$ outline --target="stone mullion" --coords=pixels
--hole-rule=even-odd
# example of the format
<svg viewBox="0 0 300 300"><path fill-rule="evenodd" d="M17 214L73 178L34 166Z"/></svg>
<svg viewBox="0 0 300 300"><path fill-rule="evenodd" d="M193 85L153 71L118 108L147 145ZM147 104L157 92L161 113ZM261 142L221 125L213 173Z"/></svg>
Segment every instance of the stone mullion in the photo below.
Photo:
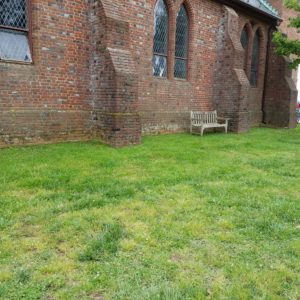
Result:
<svg viewBox="0 0 300 300"><path fill-rule="evenodd" d="M174 77L174 73L175 53L175 44L176 24L176 17L174 7L173 7L169 9L169 25L168 23L169 28L168 33L169 31L168 38L168 53L167 62L168 64L167 69L168 79L173 81Z"/></svg>

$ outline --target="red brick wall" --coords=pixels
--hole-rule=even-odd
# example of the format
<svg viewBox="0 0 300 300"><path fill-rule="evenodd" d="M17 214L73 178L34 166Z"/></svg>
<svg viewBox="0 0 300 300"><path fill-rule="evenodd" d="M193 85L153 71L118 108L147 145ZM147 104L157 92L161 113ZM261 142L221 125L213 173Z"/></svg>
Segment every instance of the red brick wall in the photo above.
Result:
<svg viewBox="0 0 300 300"><path fill-rule="evenodd" d="M126 10L127 18L131 20L130 25L133 48L139 74L139 102L143 129L143 133L150 133L186 130L188 123L187 119L191 110L202 110L215 109L217 104L212 101L214 93L215 83L220 84L224 91L225 85L215 77L216 67L219 73L220 69L216 64L218 54L217 49L219 48L217 35L220 35L220 21L223 17L224 11L221 4L213 1L186 1L191 16L190 25L190 35L189 80L177 80L172 77L174 61L172 56L170 65L171 73L167 79L155 78L152 75L151 61L152 57L153 13L156 1L127 1ZM267 25L255 19L240 15L238 27L240 31L236 33L238 41L243 25L247 22L254 22L252 35L258 27L261 33L261 44L259 64L259 72L258 87L250 89L248 108L250 121L254 125L262 122L262 103L267 40ZM175 17L182 1L169 2L171 29L175 26ZM228 54L221 67L222 70L230 63L232 52ZM171 44L174 45L175 33L171 30ZM249 66L251 62L251 50L248 54ZM252 38L251 36L249 48L252 49ZM172 50L170 55L174 56Z"/></svg>
<svg viewBox="0 0 300 300"><path fill-rule="evenodd" d="M258 72L257 79L257 86L250 86L250 91L248 103L249 116L249 120L251 125L258 125L262 123L263 119L263 97L265 74L266 60L267 52L268 34L268 30L269 26L259 21L252 18L243 18L242 27L246 24L248 25L249 36L250 36L248 49L247 64L248 67L246 71L248 78L250 78L250 69L252 57L253 38L257 30L259 34L260 45L259 46Z"/></svg>
<svg viewBox="0 0 300 300"><path fill-rule="evenodd" d="M185 131L188 127L189 111L194 110L208 110L216 108L216 104L212 100L215 93L214 88L216 68L218 42L217 35L220 30L220 21L223 16L223 7L218 3L210 0L198 1L185 1L190 15L189 64L189 80L182 80L174 79L173 73L174 61L174 50L169 51L169 73L168 78L156 78L152 76L152 64L153 14L156 1L124 1L124 12L126 19L130 20L130 32L133 54L139 76L139 109L141 117L143 134L151 133ZM266 39L263 38L261 46L259 83L257 88L252 88L250 92L250 101L249 105L251 122L257 125L262 119L262 103L264 72L264 63L266 55ZM174 46L176 14L183 1L166 1L169 9L170 27L170 44ZM256 26L260 25L264 35L267 25L255 20ZM240 24L244 23L247 16L240 18ZM228 62L224 61L225 66L231 60L227 57ZM251 50L248 55L251 61Z"/></svg>
<svg viewBox="0 0 300 300"><path fill-rule="evenodd" d="M277 57L274 53L274 49L271 47L269 62L268 80L266 90L265 108L266 112L266 123L278 127L287 127L292 128L296 126L296 112L295 114L297 96L296 83L300 78L297 78L298 74L298 70L291 70L287 67L288 63L288 59ZM278 10L282 19L282 22L279 29L291 39L300 39L300 35L295 28L288 27L289 23L289 18L294 18L300 16L300 14L291 9L287 9L284 5L282 0L269 0L272 5Z"/></svg>
<svg viewBox="0 0 300 300"><path fill-rule="evenodd" d="M189 111L194 110L209 110L217 108L220 114L231 117L231 129L238 132L248 130L250 123L255 124L261 123L262 119L263 95L268 25L258 20L226 8L216 1L206 0L187 0L185 4L190 17L189 64L188 80L174 79L173 73L174 63L175 18L181 4L181 0L167 0L170 23L169 37L170 41L168 78L154 78L152 74L153 20L155 0L122 0L62 1L54 0L48 1L32 0L33 57L34 65L25 65L0 62L0 144L21 143L35 143L49 141L97 138L115 146L139 143L141 134L187 131L189 124ZM254 31L259 27L262 41L260 51L258 87L249 89L249 69L244 72L244 52L240 43L240 33L247 22L251 28L250 48ZM247 58L251 61L251 50Z"/></svg>
<svg viewBox="0 0 300 300"><path fill-rule="evenodd" d="M214 97L219 112L231 118L231 129L238 132L247 131L251 125L257 125L262 122L263 114L262 110L263 104L263 96L265 73L265 66L267 47L267 37L268 25L255 18L249 16L238 14L233 10L224 6L224 16L221 20L219 30L217 51L218 55L216 72L216 76L214 80ZM249 80L250 76L250 69L252 57L253 37L257 30L259 33L260 39L260 43L258 65L258 72L257 85L254 87L250 86ZM245 26L247 28L248 38L248 46L245 51L240 42L241 33Z"/></svg>
<svg viewBox="0 0 300 300"><path fill-rule="evenodd" d="M292 70L288 66L288 62L287 58L277 56L274 52L274 46L272 46L269 57L268 78L266 86L265 97L264 101L265 121L266 124L271 126L278 127L292 128L296 127L296 106L297 92L295 84L292 78Z"/></svg>
<svg viewBox="0 0 300 300"><path fill-rule="evenodd" d="M117 147L139 143L141 136L141 129L140 118L138 112L138 75L132 53L131 44L131 35L128 21L124 15L124 11L119 3L116 0L113 4L108 0L103 0L99 1L95 1L92 5L91 26L92 24L92 58L90 67L92 87L91 92L91 96L94 106L93 111L96 128L97 136L107 143Z"/></svg>
<svg viewBox="0 0 300 300"><path fill-rule="evenodd" d="M214 87L214 102L219 113L223 116L231 118L230 123L230 129L239 132L247 131L249 128L249 114L248 110L249 88L250 88L248 79L243 69L245 53L240 42L240 19L237 13L231 8L223 6L224 14L220 21L219 29L217 39L217 55L218 55L213 87Z"/></svg>
<svg viewBox="0 0 300 300"><path fill-rule="evenodd" d="M80 139L88 139L91 135L91 104L88 100L89 86L89 45L88 40L90 33L88 17L88 4L84 1L52 1L32 0L32 13L33 53L34 65L29 65L0 62L0 144L11 144L36 143L50 141Z"/></svg>
<svg viewBox="0 0 300 300"><path fill-rule="evenodd" d="M156 1L136 0L138 1L125 1L125 7L126 17L130 22L131 39L134 59L136 63L139 76L138 90L139 92L139 109L141 117L143 134L166 132L183 131L187 130L189 114L190 110L207 110L215 108L212 102L214 66L216 59L216 31L218 30L219 20L222 15L222 6L216 2L208 0L198 1L185 1L190 23L189 40L189 64L188 80L175 79L173 75L174 65L174 51L176 15L182 2L178 0L174 1L166 1L169 10L170 28L170 43L173 47L169 51L169 73L168 78L155 78L152 74L152 56L154 8Z"/></svg>

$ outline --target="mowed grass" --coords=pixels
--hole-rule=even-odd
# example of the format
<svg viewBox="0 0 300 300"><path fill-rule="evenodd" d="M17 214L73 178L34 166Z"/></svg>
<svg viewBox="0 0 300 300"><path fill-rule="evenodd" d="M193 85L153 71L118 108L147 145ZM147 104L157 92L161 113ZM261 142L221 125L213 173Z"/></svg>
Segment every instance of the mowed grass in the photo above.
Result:
<svg viewBox="0 0 300 300"><path fill-rule="evenodd" d="M71 143L0 150L0 299L7 299L188 299L300 299L300 128L293 130L254 129L248 134L207 134L203 138L185 134L145 137L141 145L122 149L113 149L97 142L83 143Z"/></svg>

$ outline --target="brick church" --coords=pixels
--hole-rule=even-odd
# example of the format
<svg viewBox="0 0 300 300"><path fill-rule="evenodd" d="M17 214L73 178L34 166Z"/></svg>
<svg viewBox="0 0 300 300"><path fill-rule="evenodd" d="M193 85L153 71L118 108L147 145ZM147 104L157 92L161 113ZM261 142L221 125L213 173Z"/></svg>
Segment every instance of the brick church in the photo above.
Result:
<svg viewBox="0 0 300 300"><path fill-rule="evenodd" d="M0 146L16 144L30 144L74 140L98 139L116 147L139 143L142 135L161 133L183 132L189 129L189 115L191 110L201 111L216 110L220 116L231 118L230 130L234 132L247 132L250 127L263 124L272 127L291 128L296 126L296 107L297 91L287 59L275 55L271 39L273 31L280 27L286 29L287 13L280 0L135 0L0 0Z"/></svg>

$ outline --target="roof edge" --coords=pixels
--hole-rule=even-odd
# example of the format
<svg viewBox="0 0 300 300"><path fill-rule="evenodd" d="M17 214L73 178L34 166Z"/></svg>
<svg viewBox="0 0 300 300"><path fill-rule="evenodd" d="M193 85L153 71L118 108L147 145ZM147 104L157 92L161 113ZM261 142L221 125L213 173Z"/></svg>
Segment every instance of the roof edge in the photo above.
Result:
<svg viewBox="0 0 300 300"><path fill-rule="evenodd" d="M266 0L259 0L261 5L264 6L267 11L271 12L271 14L278 17L279 16L279 12Z"/></svg>
<svg viewBox="0 0 300 300"><path fill-rule="evenodd" d="M252 15L255 17L262 19L267 22L272 24L274 26L278 26L282 21L282 19L278 16L280 15L275 15L250 4L250 3L246 2L242 0L217 0L217 1L222 3L233 8L242 10L244 13Z"/></svg>

